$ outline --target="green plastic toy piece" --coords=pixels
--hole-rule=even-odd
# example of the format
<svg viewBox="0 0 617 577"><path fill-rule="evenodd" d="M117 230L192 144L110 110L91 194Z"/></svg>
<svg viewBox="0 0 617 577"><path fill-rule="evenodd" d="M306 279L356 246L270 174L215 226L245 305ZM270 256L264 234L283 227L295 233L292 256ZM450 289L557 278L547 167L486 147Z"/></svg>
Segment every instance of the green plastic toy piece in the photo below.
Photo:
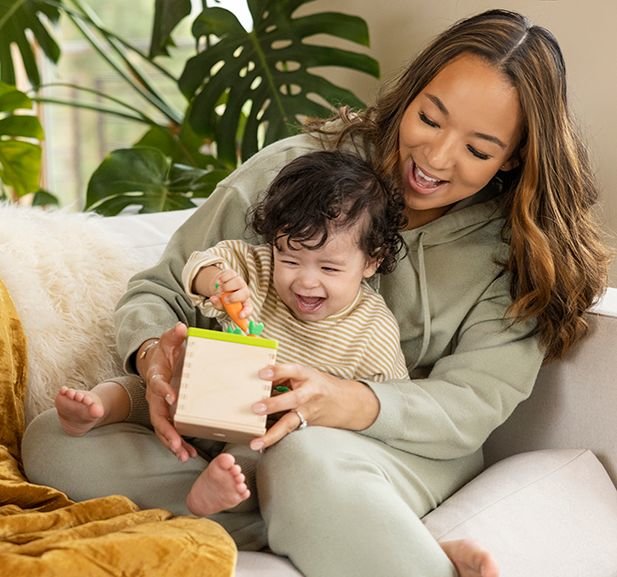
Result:
<svg viewBox="0 0 617 577"><path fill-rule="evenodd" d="M260 336L264 329L264 324L261 322L255 322L251 320L250 322L249 320L249 325L248 334L254 336Z"/></svg>
<svg viewBox="0 0 617 577"><path fill-rule="evenodd" d="M234 324L231 324L226 327L225 332L232 334L242 335L244 334L241 329Z"/></svg>

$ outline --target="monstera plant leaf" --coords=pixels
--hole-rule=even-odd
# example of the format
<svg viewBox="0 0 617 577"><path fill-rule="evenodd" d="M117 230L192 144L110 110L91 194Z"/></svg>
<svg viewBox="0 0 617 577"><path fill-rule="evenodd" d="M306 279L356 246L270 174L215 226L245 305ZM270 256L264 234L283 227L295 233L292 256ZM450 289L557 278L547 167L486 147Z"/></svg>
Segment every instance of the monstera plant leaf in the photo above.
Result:
<svg viewBox="0 0 617 577"><path fill-rule="evenodd" d="M57 22L60 16L60 8L63 0L56 0L52 3L44 0L0 0L0 80L8 84L15 84L15 71L11 51L11 44L15 44L20 52L24 67L29 80L36 89L40 86L41 81L32 45L25 32L29 29L38 45L49 60L56 63L60 56L61 50L49 31L49 22Z"/></svg>
<svg viewBox="0 0 617 577"><path fill-rule="evenodd" d="M262 146L294 133L303 117L331 115L333 107L344 104L360 108L364 104L351 92L314 73L314 67L337 67L357 70L378 77L379 65L375 59L363 53L311 43L310 36L324 34L368 46L368 29L365 21L358 17L332 12L293 17L297 8L314 0L247 0L255 28L248 33L232 13L220 7L205 8L193 25L193 34L198 41L215 37L215 41L187 62L179 83L184 94L192 101L188 112L190 124L196 132L217 142L217 157L229 163L236 162L239 156L244 161Z"/></svg>
<svg viewBox="0 0 617 577"><path fill-rule="evenodd" d="M43 130L37 117L30 115L20 115L15 112L21 109L30 109L33 105L27 96L12 86L0 82L0 181L3 191L7 186L12 189L13 195L18 198L24 195L38 190L41 165L41 148L37 141L43 139Z"/></svg>
<svg viewBox="0 0 617 577"><path fill-rule="evenodd" d="M203 138L196 135L186 120L172 131L167 127L155 126L149 129L133 146L140 147L158 148L175 163L188 165L206 169L215 169L223 171L227 174L236 166L227 165L217 158L203 152L205 143Z"/></svg>
<svg viewBox="0 0 617 577"><path fill-rule="evenodd" d="M180 21L190 14L191 10L191 0L155 0L155 14L152 31L149 54L149 58L152 59L160 55L170 56L167 47L174 45L171 34Z"/></svg>
<svg viewBox="0 0 617 577"><path fill-rule="evenodd" d="M94 211L107 216L115 215L130 206L141 206L139 212L156 212L188 208L196 206L190 199L208 196L221 178L221 174L215 169L203 169L175 163L158 149L145 147L136 147L128 149L119 149L110 153L92 175L89 182L85 209Z"/></svg>

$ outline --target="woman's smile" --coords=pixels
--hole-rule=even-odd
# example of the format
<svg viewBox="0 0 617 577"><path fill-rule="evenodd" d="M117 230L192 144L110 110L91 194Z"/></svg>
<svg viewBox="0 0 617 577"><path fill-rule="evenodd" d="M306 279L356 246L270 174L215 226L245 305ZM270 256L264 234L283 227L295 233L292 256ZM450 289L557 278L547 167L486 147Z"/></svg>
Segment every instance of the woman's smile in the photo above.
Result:
<svg viewBox="0 0 617 577"><path fill-rule="evenodd" d="M410 187L420 194L431 194L439 190L442 186L447 184L447 181L440 179L421 168L413 160L409 160L408 179Z"/></svg>

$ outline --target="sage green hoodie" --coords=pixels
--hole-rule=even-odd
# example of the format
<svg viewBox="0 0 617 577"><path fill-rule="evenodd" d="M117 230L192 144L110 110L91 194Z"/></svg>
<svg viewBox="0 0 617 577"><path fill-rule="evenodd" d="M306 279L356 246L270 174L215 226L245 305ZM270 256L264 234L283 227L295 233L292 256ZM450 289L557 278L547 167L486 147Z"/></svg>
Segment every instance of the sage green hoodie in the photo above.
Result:
<svg viewBox="0 0 617 577"><path fill-rule="evenodd" d="M483 191L457 204L447 214L426 225L403 233L409 250L394 272L374 281L400 324L401 344L412 379L381 383L367 382L380 400L379 418L363 433L403 450L434 459L453 459L476 452L493 429L503 422L518 404L529 395L544 356L533 331L534 323L513 323L504 317L510 302L509 279L497 262L506 256L508 248L501 240L503 221L499 198ZM206 249L221 240L241 238L253 243L260 241L245 224L247 211L282 167L296 157L322 147L318 140L304 133L272 144L252 157L218 185L214 193L174 235L157 265L134 276L116 310L117 344L127 370L134 373L134 353L146 339L157 337L179 320L191 326L209 327L211 320L202 316L185 295L182 286L182 268L193 251Z"/></svg>

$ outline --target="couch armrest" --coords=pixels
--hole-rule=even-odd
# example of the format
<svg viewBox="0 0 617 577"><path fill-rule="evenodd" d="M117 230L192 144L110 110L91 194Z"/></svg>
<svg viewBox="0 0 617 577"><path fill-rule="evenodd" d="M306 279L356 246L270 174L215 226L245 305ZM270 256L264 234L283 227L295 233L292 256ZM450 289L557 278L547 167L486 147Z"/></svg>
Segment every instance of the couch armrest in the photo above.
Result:
<svg viewBox="0 0 617 577"><path fill-rule="evenodd" d="M532 395L517 408L509 419L490 436L485 446L485 457L487 466L510 455L531 450L553 448L586 448L592 450L602 463L617 487L617 370L617 315L610 308L610 303L617 293L617 289L609 289L609 295L589 314L590 332L565 358L546 364L541 370Z"/></svg>

